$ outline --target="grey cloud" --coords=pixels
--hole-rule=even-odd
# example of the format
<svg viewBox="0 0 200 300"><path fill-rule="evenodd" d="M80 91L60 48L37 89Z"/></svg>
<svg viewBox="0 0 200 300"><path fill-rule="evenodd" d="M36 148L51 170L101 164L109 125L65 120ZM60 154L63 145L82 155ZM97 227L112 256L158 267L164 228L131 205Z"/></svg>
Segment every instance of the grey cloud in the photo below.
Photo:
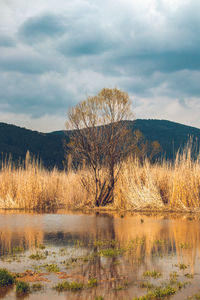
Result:
<svg viewBox="0 0 200 300"><path fill-rule="evenodd" d="M60 35L64 33L65 31L65 25L63 24L63 20L62 16L58 15L48 14L47 14L40 16L36 16L28 18L21 26L19 29L19 36L21 36L25 41L30 43L39 42L46 38L51 37L55 37L56 35Z"/></svg>
<svg viewBox="0 0 200 300"><path fill-rule="evenodd" d="M8 36L2 35L0 35L0 47L13 47L15 44L12 38Z"/></svg>
<svg viewBox="0 0 200 300"><path fill-rule="evenodd" d="M90 34L89 36L85 35L72 36L68 38L63 42L61 44L58 49L62 52L61 53L67 56L75 56L75 57L94 55L100 54L108 49L110 45L108 40L102 36L98 36L98 35L94 33L95 34Z"/></svg>
<svg viewBox="0 0 200 300"><path fill-rule="evenodd" d="M70 105L86 97L87 93L94 94L107 85L108 87L116 86L126 91L131 95L136 95L138 99L158 96L174 97L184 99L191 96L200 97L199 81L200 77L200 22L199 13L200 5L194 0L190 0L187 4L183 3L177 10L167 10L167 1L157 1L157 14L152 16L150 12L146 10L144 2L138 3L134 8L117 0L115 8L114 1L91 1L78 1L77 7L72 3L57 15L49 8L52 13L45 13L27 19L20 27L16 36L16 47L8 48L0 57L1 76L5 75L0 84L0 100L2 109L28 113L35 117L47 113L53 114L57 113L61 114ZM44 79L47 73L49 75L48 80ZM136 9L141 5L143 9Z"/></svg>
<svg viewBox="0 0 200 300"><path fill-rule="evenodd" d="M8 72L17 72L34 74L38 74L50 71L52 70L52 67L49 61L46 61L40 58L41 59L36 59L28 57L22 57L16 59L16 58L1 60L0 58L0 70L2 70Z"/></svg>
<svg viewBox="0 0 200 300"><path fill-rule="evenodd" d="M1 51L0 60L0 69L1 71L10 72L16 72L28 74L39 74L52 71L59 70L59 67L57 61L54 57L46 55L47 56L45 56L37 51L28 47L14 47L4 50Z"/></svg>
<svg viewBox="0 0 200 300"><path fill-rule="evenodd" d="M54 114L63 114L63 111L66 111L68 105L73 103L75 97L73 93L68 88L64 88L59 80L55 80L56 74L53 73L47 77L49 78L41 77L37 77L33 75L29 75L27 78L21 75L11 74L5 76L0 74L1 78L0 87L0 110L7 111L15 113L26 113L30 115L35 118L40 117L45 114L53 115Z"/></svg>

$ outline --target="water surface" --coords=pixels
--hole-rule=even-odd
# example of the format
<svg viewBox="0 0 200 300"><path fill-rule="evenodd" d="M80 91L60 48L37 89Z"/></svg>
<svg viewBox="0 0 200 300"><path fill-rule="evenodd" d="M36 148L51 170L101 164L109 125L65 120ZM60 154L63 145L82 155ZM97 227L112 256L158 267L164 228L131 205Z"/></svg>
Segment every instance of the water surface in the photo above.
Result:
<svg viewBox="0 0 200 300"><path fill-rule="evenodd" d="M91 214L73 213L61 211L55 214L43 214L2 211L0 215L0 266L16 273L27 273L23 280L30 282L30 286L38 281L44 285L44 290L33 292L25 296L26 299L34 300L65 299L80 299L89 300L99 296L109 300L114 299L127 300L147 294L147 289L145 285L163 286L170 285L175 287L177 292L168 299L185 299L200 291L199 281L200 277L199 263L200 235L200 222L197 217L189 215L158 215L150 216L142 214L125 215ZM68 291L60 293L53 289L55 285L64 280L84 283L84 288L77 292ZM0 289L0 299L18 299L15 292L15 288ZM97 286L89 287L87 282L92 279L96 279ZM29 257L37 254L40 259L36 260ZM157 278L150 276L154 270ZM53 270L49 270L49 266L53 266Z"/></svg>

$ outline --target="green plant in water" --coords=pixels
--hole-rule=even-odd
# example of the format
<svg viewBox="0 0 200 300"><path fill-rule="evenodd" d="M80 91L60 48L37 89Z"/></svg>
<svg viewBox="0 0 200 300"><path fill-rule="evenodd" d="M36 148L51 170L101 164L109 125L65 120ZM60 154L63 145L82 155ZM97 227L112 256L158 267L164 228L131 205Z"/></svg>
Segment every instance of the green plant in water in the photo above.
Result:
<svg viewBox="0 0 200 300"><path fill-rule="evenodd" d="M169 280L170 284L174 284L177 283L177 280L179 276L177 272L172 272L169 274L170 278L170 282Z"/></svg>
<svg viewBox="0 0 200 300"><path fill-rule="evenodd" d="M110 257L116 257L123 254L124 250L125 249L117 248L110 248L106 249L101 249L99 252L99 256Z"/></svg>
<svg viewBox="0 0 200 300"><path fill-rule="evenodd" d="M94 246L101 248L109 247L113 246L113 247L117 245L117 242L114 240L95 240L93 243Z"/></svg>
<svg viewBox="0 0 200 300"><path fill-rule="evenodd" d="M140 288L142 288L151 289L155 287L154 285L148 282L141 282L140 284Z"/></svg>
<svg viewBox="0 0 200 300"><path fill-rule="evenodd" d="M44 250L46 248L44 244L39 244L38 247L39 249Z"/></svg>
<svg viewBox="0 0 200 300"><path fill-rule="evenodd" d="M192 247L193 246L189 243L181 243L180 246L182 249L188 249Z"/></svg>
<svg viewBox="0 0 200 300"><path fill-rule="evenodd" d="M97 286L98 282L99 281L95 278L90 278L88 281L88 287L93 287Z"/></svg>
<svg viewBox="0 0 200 300"><path fill-rule="evenodd" d="M200 293L198 293L196 294L192 295L194 296L190 296L186 299L189 300L200 300Z"/></svg>
<svg viewBox="0 0 200 300"><path fill-rule="evenodd" d="M11 253L16 254L14 253L19 253L24 252L24 248L21 246L15 246L17 247L13 247L11 250Z"/></svg>
<svg viewBox="0 0 200 300"><path fill-rule="evenodd" d="M180 269L180 270L184 270L187 269L188 266L182 263L178 263L180 264L176 264L174 265Z"/></svg>
<svg viewBox="0 0 200 300"><path fill-rule="evenodd" d="M73 282L63 281L62 283L58 283L54 288L56 290L60 292L63 291L78 291L83 289L84 288L84 284L79 282Z"/></svg>
<svg viewBox="0 0 200 300"><path fill-rule="evenodd" d="M16 286L16 293L19 294L26 294L30 292L30 285L26 282L21 281L17 281Z"/></svg>
<svg viewBox="0 0 200 300"><path fill-rule="evenodd" d="M60 271L58 266L56 265L58 264L49 264L47 265L46 266L46 270L49 272L59 272Z"/></svg>
<svg viewBox="0 0 200 300"><path fill-rule="evenodd" d="M144 277L151 277L155 279L159 278L159 277L163 275L159 272L154 270L152 271L145 271L143 274Z"/></svg>
<svg viewBox="0 0 200 300"><path fill-rule="evenodd" d="M31 291L35 291L33 292L37 291L40 291L44 289L44 285L40 283L36 283L31 286Z"/></svg>
<svg viewBox="0 0 200 300"><path fill-rule="evenodd" d="M14 283L14 279L13 277L8 270L4 269L0 269L0 287L5 286L6 286L10 285Z"/></svg>
<svg viewBox="0 0 200 300"><path fill-rule="evenodd" d="M193 279L194 278L194 274L186 273L184 276L190 279Z"/></svg>
<svg viewBox="0 0 200 300"><path fill-rule="evenodd" d="M129 282L125 281L124 282L116 287L116 290L123 290L128 288L128 283Z"/></svg>
<svg viewBox="0 0 200 300"><path fill-rule="evenodd" d="M36 252L36 254L32 254L28 257L31 259L35 260L39 260L46 259L46 256L42 253Z"/></svg>
<svg viewBox="0 0 200 300"><path fill-rule="evenodd" d="M176 289L170 286L165 286L167 287L159 287L155 288L155 290L148 292L147 295L142 296L138 297L135 297L131 300L148 300L161 299L174 294L176 293Z"/></svg>

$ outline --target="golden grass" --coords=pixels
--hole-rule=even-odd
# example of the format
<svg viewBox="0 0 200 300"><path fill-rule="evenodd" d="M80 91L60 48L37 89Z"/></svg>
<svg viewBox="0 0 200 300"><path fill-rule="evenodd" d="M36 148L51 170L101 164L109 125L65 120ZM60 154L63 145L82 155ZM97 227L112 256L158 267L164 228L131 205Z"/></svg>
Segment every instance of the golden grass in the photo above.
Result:
<svg viewBox="0 0 200 300"><path fill-rule="evenodd" d="M147 209L161 210L165 209L198 210L200 206L200 155L194 161L191 157L191 148L189 147L181 154L177 153L176 159L174 164L164 161L161 163L152 164L146 159L142 164L135 158L128 158L123 163L118 181L115 188L115 201L108 209L138 210ZM45 170L37 161L31 160L28 152L25 162L16 168L11 161L3 164L0 173L0 208L15 208L45 210L49 210L56 209L62 206L72 209L94 208L94 185L91 176L90 170L86 168L79 170L66 172L55 169L51 171ZM87 185L87 190L82 186L83 178Z"/></svg>

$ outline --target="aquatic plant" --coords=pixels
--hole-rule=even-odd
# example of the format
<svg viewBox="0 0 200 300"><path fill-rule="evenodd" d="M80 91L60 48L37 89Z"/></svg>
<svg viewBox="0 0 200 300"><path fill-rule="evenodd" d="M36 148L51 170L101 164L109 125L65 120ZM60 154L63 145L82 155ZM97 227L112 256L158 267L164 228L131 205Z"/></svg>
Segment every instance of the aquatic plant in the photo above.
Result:
<svg viewBox="0 0 200 300"><path fill-rule="evenodd" d="M163 275L159 272L154 270L152 271L145 271L143 274L144 277L153 277L155 279L159 278L159 277Z"/></svg>
<svg viewBox="0 0 200 300"><path fill-rule="evenodd" d="M21 246L16 246L11 249L11 253L16 254L14 253L19 253L24 251L24 248Z"/></svg>
<svg viewBox="0 0 200 300"><path fill-rule="evenodd" d="M35 291L33 292L38 291L39 291L44 289L44 285L40 283L34 283L31 287L31 291Z"/></svg>
<svg viewBox="0 0 200 300"><path fill-rule="evenodd" d="M22 281L17 281L16 286L16 293L19 294L25 294L30 292L30 287L29 283Z"/></svg>
<svg viewBox="0 0 200 300"><path fill-rule="evenodd" d="M167 287L158 287L153 290L154 291L149 291L146 295L138 297L135 297L131 300L146 300L161 299L171 295L175 294L177 290L174 288L170 286L165 286Z"/></svg>
<svg viewBox="0 0 200 300"><path fill-rule="evenodd" d="M193 246L189 243L185 242L186 243L180 243L180 248L184 249L188 249L192 247Z"/></svg>
<svg viewBox="0 0 200 300"><path fill-rule="evenodd" d="M10 285L14 283L14 279L10 272L8 270L4 269L0 269L0 286L6 286Z"/></svg>
<svg viewBox="0 0 200 300"><path fill-rule="evenodd" d="M187 269L188 266L183 263L178 263L180 264L176 264L174 265L180 269L180 270L184 270Z"/></svg>
<svg viewBox="0 0 200 300"><path fill-rule="evenodd" d="M44 253L35 252L37 253L36 254L32 254L28 257L31 259L36 260L41 260L46 259L46 255L44 255Z"/></svg>
<svg viewBox="0 0 200 300"><path fill-rule="evenodd" d="M103 249L99 250L99 256L110 257L116 257L123 254L125 250L121 248L109 248L107 249Z"/></svg>
<svg viewBox="0 0 200 300"><path fill-rule="evenodd" d="M39 249L43 250L47 247L43 244L39 244L38 247Z"/></svg>
<svg viewBox="0 0 200 300"><path fill-rule="evenodd" d="M155 287L154 285L148 282L141 282L140 285L141 288L151 289Z"/></svg>
<svg viewBox="0 0 200 300"><path fill-rule="evenodd" d="M58 265L56 264L52 264L54 263L45 265L47 271L50 272L55 272L55 273L60 271Z"/></svg>
<svg viewBox="0 0 200 300"><path fill-rule="evenodd" d="M57 284L54 288L56 290L60 292L63 291L78 291L83 289L84 288L84 284L80 282L72 282L64 281L62 282Z"/></svg>
<svg viewBox="0 0 200 300"><path fill-rule="evenodd" d="M189 300L200 300L200 293L198 293L196 294L192 295L194 296L190 296L186 299Z"/></svg>
<svg viewBox="0 0 200 300"><path fill-rule="evenodd" d="M97 286L98 282L98 280L97 279L92 277L92 279L91 277L88 281L88 287L93 287Z"/></svg>

